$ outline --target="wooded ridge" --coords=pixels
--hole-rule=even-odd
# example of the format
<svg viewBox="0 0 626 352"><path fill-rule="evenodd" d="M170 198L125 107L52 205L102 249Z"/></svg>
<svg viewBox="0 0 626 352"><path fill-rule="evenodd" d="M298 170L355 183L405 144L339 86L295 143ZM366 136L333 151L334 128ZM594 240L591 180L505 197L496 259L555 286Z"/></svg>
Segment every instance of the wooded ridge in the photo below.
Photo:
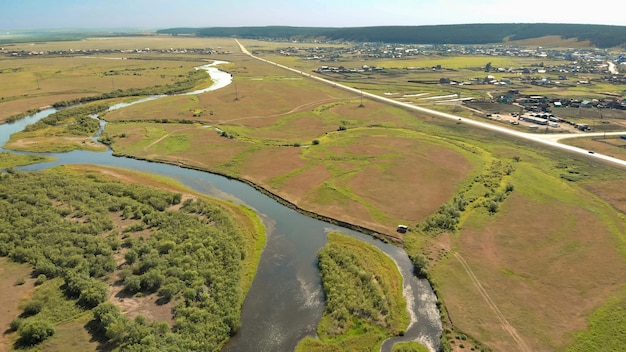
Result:
<svg viewBox="0 0 626 352"><path fill-rule="evenodd" d="M308 39L331 40L340 40L364 42L407 43L422 44L477 44L500 43L510 40L521 40L546 36L560 36L564 39L570 39L575 38L579 41L588 41L594 46L601 48L622 47L626 46L626 26L599 25L581 24L518 23L504 24L468 24L446 25L401 26L352 27L340 28L272 26L258 27L220 27L198 28L174 28L157 30L158 34L187 35L195 35L203 37L215 37L234 36L242 38L303 40Z"/></svg>

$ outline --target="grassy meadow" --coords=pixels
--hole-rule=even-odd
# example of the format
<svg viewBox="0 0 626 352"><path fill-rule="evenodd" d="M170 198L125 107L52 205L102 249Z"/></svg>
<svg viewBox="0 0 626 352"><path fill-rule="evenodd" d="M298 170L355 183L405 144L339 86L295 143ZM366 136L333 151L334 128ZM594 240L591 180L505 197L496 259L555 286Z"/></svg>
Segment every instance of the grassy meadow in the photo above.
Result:
<svg viewBox="0 0 626 352"><path fill-rule="evenodd" d="M37 155L16 154L5 152L0 152L0 169L4 169L33 164L41 162L51 161L54 159L46 157Z"/></svg>
<svg viewBox="0 0 626 352"><path fill-rule="evenodd" d="M445 350L602 351L598 346L626 345L622 331L626 331L626 314L621 313L626 300L623 278L626 274L626 209L623 195L626 179L624 171L585 159L448 121L370 101L245 56L232 39L158 38L98 39L77 42L36 44L53 48L215 48L215 55L156 53L135 56L143 60L113 60L101 58L24 58L4 61L16 72L0 73L0 85L8 77L20 81L19 90L0 89L0 119L71 97L100 94L119 87L145 87L168 83L206 58L229 61L220 68L234 75L233 83L225 88L195 96L170 96L102 114L108 125L103 136L117 154L188 166L249 181L304 210L371 229L406 249L410 256L422 258L442 304ZM421 56L402 60L364 60L354 57L338 63L346 67L368 65L386 68L380 73L325 76L344 84L377 94L414 95L405 100L470 117L461 107L438 106L423 97L459 94L463 97L488 97L493 86L444 86L422 82L438 80L444 73L457 80L485 76L481 68L489 61L495 66L517 66L539 64L538 59L523 58L450 56L442 57ZM273 61L310 73L323 63L275 54L277 49L295 44L241 40L248 50ZM580 140L566 142L618 157L625 157L619 140ZM599 85L558 91L535 87L533 93L593 96L616 87ZM395 232L397 223L410 225L407 235ZM593 115L577 116L582 121L593 121ZM431 68L440 64L445 70L436 73ZM408 70L404 68L421 66L425 70ZM103 75L112 70L120 73L112 76Z"/></svg>

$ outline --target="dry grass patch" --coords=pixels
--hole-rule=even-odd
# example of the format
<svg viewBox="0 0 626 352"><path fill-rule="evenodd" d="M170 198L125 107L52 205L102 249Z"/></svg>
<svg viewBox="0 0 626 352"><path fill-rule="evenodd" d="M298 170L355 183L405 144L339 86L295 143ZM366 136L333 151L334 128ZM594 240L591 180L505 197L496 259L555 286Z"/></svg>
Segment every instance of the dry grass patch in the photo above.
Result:
<svg viewBox="0 0 626 352"><path fill-rule="evenodd" d="M30 278L30 274L33 268L28 265L12 262L5 258L0 258L0 302L2 302L0 309L0 352L9 351L12 342L10 337L4 333L9 330L9 326L10 322L21 314L20 303L27 300L32 294L34 290L34 279Z"/></svg>
<svg viewBox="0 0 626 352"><path fill-rule="evenodd" d="M582 202L584 207L562 203L547 203L534 201L514 192L503 205L500 214L479 227L465 225L457 242L460 251L495 303L533 351L549 351L560 350L572 342L571 333L586 329L586 317L622 287L626 271L626 264L623 259L615 250L615 238L607 224L596 212L603 206L587 196ZM465 276L458 265L450 265L447 273L437 274L437 280L445 281L443 295L453 321L458 327L492 347L502 351L515 349L511 336L507 336L502 327L492 325L498 319L483 299L470 292L460 288L459 281L453 284L449 281ZM451 271L457 274L443 279ZM468 312L469 307L482 307Z"/></svg>
<svg viewBox="0 0 626 352"><path fill-rule="evenodd" d="M290 114L313 109L317 105L338 99L321 89L315 89L311 82L302 83L298 81L265 79L261 80L241 80L236 79L234 83L220 90L208 92L195 96L173 96L145 102L107 113L105 118L109 121L123 120L188 119L209 124L235 125L253 127L273 126L280 117Z"/></svg>
<svg viewBox="0 0 626 352"><path fill-rule="evenodd" d="M303 178L297 183L300 187L309 191L301 206L308 209L320 209L319 204L323 205L322 214L360 225L366 224L386 234L395 234L395 226L400 222L417 223L435 211L453 195L458 185L470 170L471 164L459 153L451 149L426 141L420 141L417 135L400 131L384 129L360 129L335 133L322 141L320 145L310 147L304 153L305 158L312 164L322 164L332 173L333 177L325 177L324 184L318 185L321 179L313 177L314 183L306 183L307 178ZM351 166L344 168L344 163Z"/></svg>
<svg viewBox="0 0 626 352"><path fill-rule="evenodd" d="M72 149L78 149L94 151L106 151L107 147L94 141L89 137L53 136L55 137L36 137L24 138L9 142L4 146L8 149L15 150L37 151L48 152L57 148L62 148L63 150ZM42 147L42 151L38 149Z"/></svg>
<svg viewBox="0 0 626 352"><path fill-rule="evenodd" d="M152 158L190 166L224 172L233 169L238 170L238 164L234 160L242 153L255 146L237 140L221 137L214 128L200 125L177 124L133 123L109 123L106 127L105 133L113 138L115 142L112 147L116 153L138 156L144 158Z"/></svg>
<svg viewBox="0 0 626 352"><path fill-rule="evenodd" d="M272 147L255 152L247 156L242 162L241 173L241 177L249 180L253 180L263 186L268 186L272 184L272 179L292 172L306 166L306 162L301 157L301 152L300 148L292 147Z"/></svg>
<svg viewBox="0 0 626 352"><path fill-rule="evenodd" d="M596 138L575 138L567 139L560 142L566 144L593 151L599 153L617 158L622 160L626 160L626 140L615 137L611 137L606 139L594 137Z"/></svg>
<svg viewBox="0 0 626 352"><path fill-rule="evenodd" d="M143 315L151 321L167 322L171 327L173 324L173 316L172 312L176 302L172 301L163 305L156 293L142 296L127 294L124 290L123 284L117 283L109 284L109 293L108 300L119 307L121 312L133 320L138 315Z"/></svg>
<svg viewBox="0 0 626 352"><path fill-rule="evenodd" d="M57 57L49 56L11 58L2 62L5 72L0 75L0 122L6 118L31 109L45 107L57 102L88 96L93 96L119 89L140 88L169 84L178 80L180 75L185 75L195 67L201 65L201 61L175 60L169 58L146 60L142 57L136 57L137 60L120 60L107 55ZM65 41L64 45L73 45ZM35 50L31 47L25 50Z"/></svg>
<svg viewBox="0 0 626 352"><path fill-rule="evenodd" d="M61 101L70 100L92 95L88 93L77 93L73 94L60 94L26 97L13 100L0 100L0 123L4 121L7 118L27 111L31 109L41 109L46 108L57 102Z"/></svg>
<svg viewBox="0 0 626 352"><path fill-rule="evenodd" d="M285 198L300 206L307 203L307 195L315 193L315 189L319 187L332 178L332 173L323 165L318 165L304 170L296 175L285 180L283 184L279 186L281 194L285 194Z"/></svg>
<svg viewBox="0 0 626 352"><path fill-rule="evenodd" d="M89 38L73 41L68 41L32 43L16 43L11 48L17 50L35 50L39 51L54 50L67 50L71 49L75 50L100 49L139 49L143 50L149 47L151 50L160 49L212 48L223 51L232 50L240 50L232 38L203 38L179 36L161 35L146 36L120 37L105 37Z"/></svg>
<svg viewBox="0 0 626 352"><path fill-rule="evenodd" d="M583 185L583 187L601 198L623 214L626 214L626 192L616 191L617 190L626 190L626 180L614 180L612 181L608 181L586 184Z"/></svg>

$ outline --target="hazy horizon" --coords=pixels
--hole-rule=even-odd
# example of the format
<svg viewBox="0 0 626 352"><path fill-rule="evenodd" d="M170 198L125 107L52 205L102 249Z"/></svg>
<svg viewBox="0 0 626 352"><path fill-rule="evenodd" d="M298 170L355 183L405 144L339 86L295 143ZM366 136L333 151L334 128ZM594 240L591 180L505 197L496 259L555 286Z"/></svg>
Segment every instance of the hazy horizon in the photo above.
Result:
<svg viewBox="0 0 626 352"><path fill-rule="evenodd" d="M612 0L605 1L591 10L563 0L549 1L529 0L514 6L507 2L491 0L389 0L382 2L378 0L361 0L358 4L326 0L267 0L263 1L247 0L218 1L192 0L23 0L4 3L0 18L0 31L29 30L80 29L140 29L151 30L176 27L229 27L262 26L328 27L408 26L483 23L555 23L624 25L623 15L626 4L620 1Z"/></svg>

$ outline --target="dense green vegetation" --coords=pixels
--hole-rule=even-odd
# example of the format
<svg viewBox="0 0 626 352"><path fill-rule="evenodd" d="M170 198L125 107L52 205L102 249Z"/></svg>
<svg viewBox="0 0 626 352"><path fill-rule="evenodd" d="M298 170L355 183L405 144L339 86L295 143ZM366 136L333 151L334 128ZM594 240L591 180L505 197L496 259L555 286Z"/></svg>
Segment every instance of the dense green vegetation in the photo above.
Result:
<svg viewBox="0 0 626 352"><path fill-rule="evenodd" d="M377 248L345 235L334 233L329 235L329 240L326 246L320 250L318 255L326 301L324 314L318 326L319 341L308 337L298 345L298 351L353 351L378 350L381 343L388 337L402 334L408 323L406 304L402 295L402 279L394 262Z"/></svg>
<svg viewBox="0 0 626 352"><path fill-rule="evenodd" d="M428 352L428 348L425 347L416 342L402 342L404 343L399 343L395 344L392 350L392 352Z"/></svg>
<svg viewBox="0 0 626 352"><path fill-rule="evenodd" d="M84 105L58 111L36 122L25 127L24 132L33 132L55 126L62 126L63 128L59 135L75 135L79 136L86 135L93 135L99 128L99 121L89 116L94 115L105 111L109 108L109 104L99 104L97 105Z"/></svg>
<svg viewBox="0 0 626 352"><path fill-rule="evenodd" d="M30 109L26 111L9 117L4 121L7 123L11 123L27 117L35 114L41 111L41 109Z"/></svg>
<svg viewBox="0 0 626 352"><path fill-rule="evenodd" d="M595 25L577 24L519 24L469 24L447 25L401 26L358 27L336 28L272 26L262 27L224 27L202 28L176 28L159 30L158 33L169 34L194 34L205 37L222 37L235 36L245 38L302 39L314 39L325 38L331 40L343 40L363 42L409 43L432 44L481 44L502 42L507 38L511 40L519 40L552 35L556 35L565 38L576 38L581 41L589 40L593 45L602 48L621 46L625 44L626 26Z"/></svg>
<svg viewBox="0 0 626 352"><path fill-rule="evenodd" d="M94 320L91 324L96 337L104 343L132 351L218 351L239 326L240 310L244 295L242 291L242 262L255 254L246 252L247 241L229 213L219 205L200 199L187 199L177 212L170 207L181 202L181 194L162 191L147 187L104 180L92 174L86 177L58 169L41 172L11 172L0 175L0 254L17 262L31 264L39 287L32 300L22 307L23 312L10 326L17 334L16 346L37 344L54 335L55 324L75 318L93 309ZM108 283L112 279L119 279L129 294L144 295L156 293L163 303L173 302L173 327L166 322L149 321L141 314L131 319L122 314L117 306L107 301ZM39 290L45 290L45 295L38 294ZM57 306L66 307L58 311Z"/></svg>

